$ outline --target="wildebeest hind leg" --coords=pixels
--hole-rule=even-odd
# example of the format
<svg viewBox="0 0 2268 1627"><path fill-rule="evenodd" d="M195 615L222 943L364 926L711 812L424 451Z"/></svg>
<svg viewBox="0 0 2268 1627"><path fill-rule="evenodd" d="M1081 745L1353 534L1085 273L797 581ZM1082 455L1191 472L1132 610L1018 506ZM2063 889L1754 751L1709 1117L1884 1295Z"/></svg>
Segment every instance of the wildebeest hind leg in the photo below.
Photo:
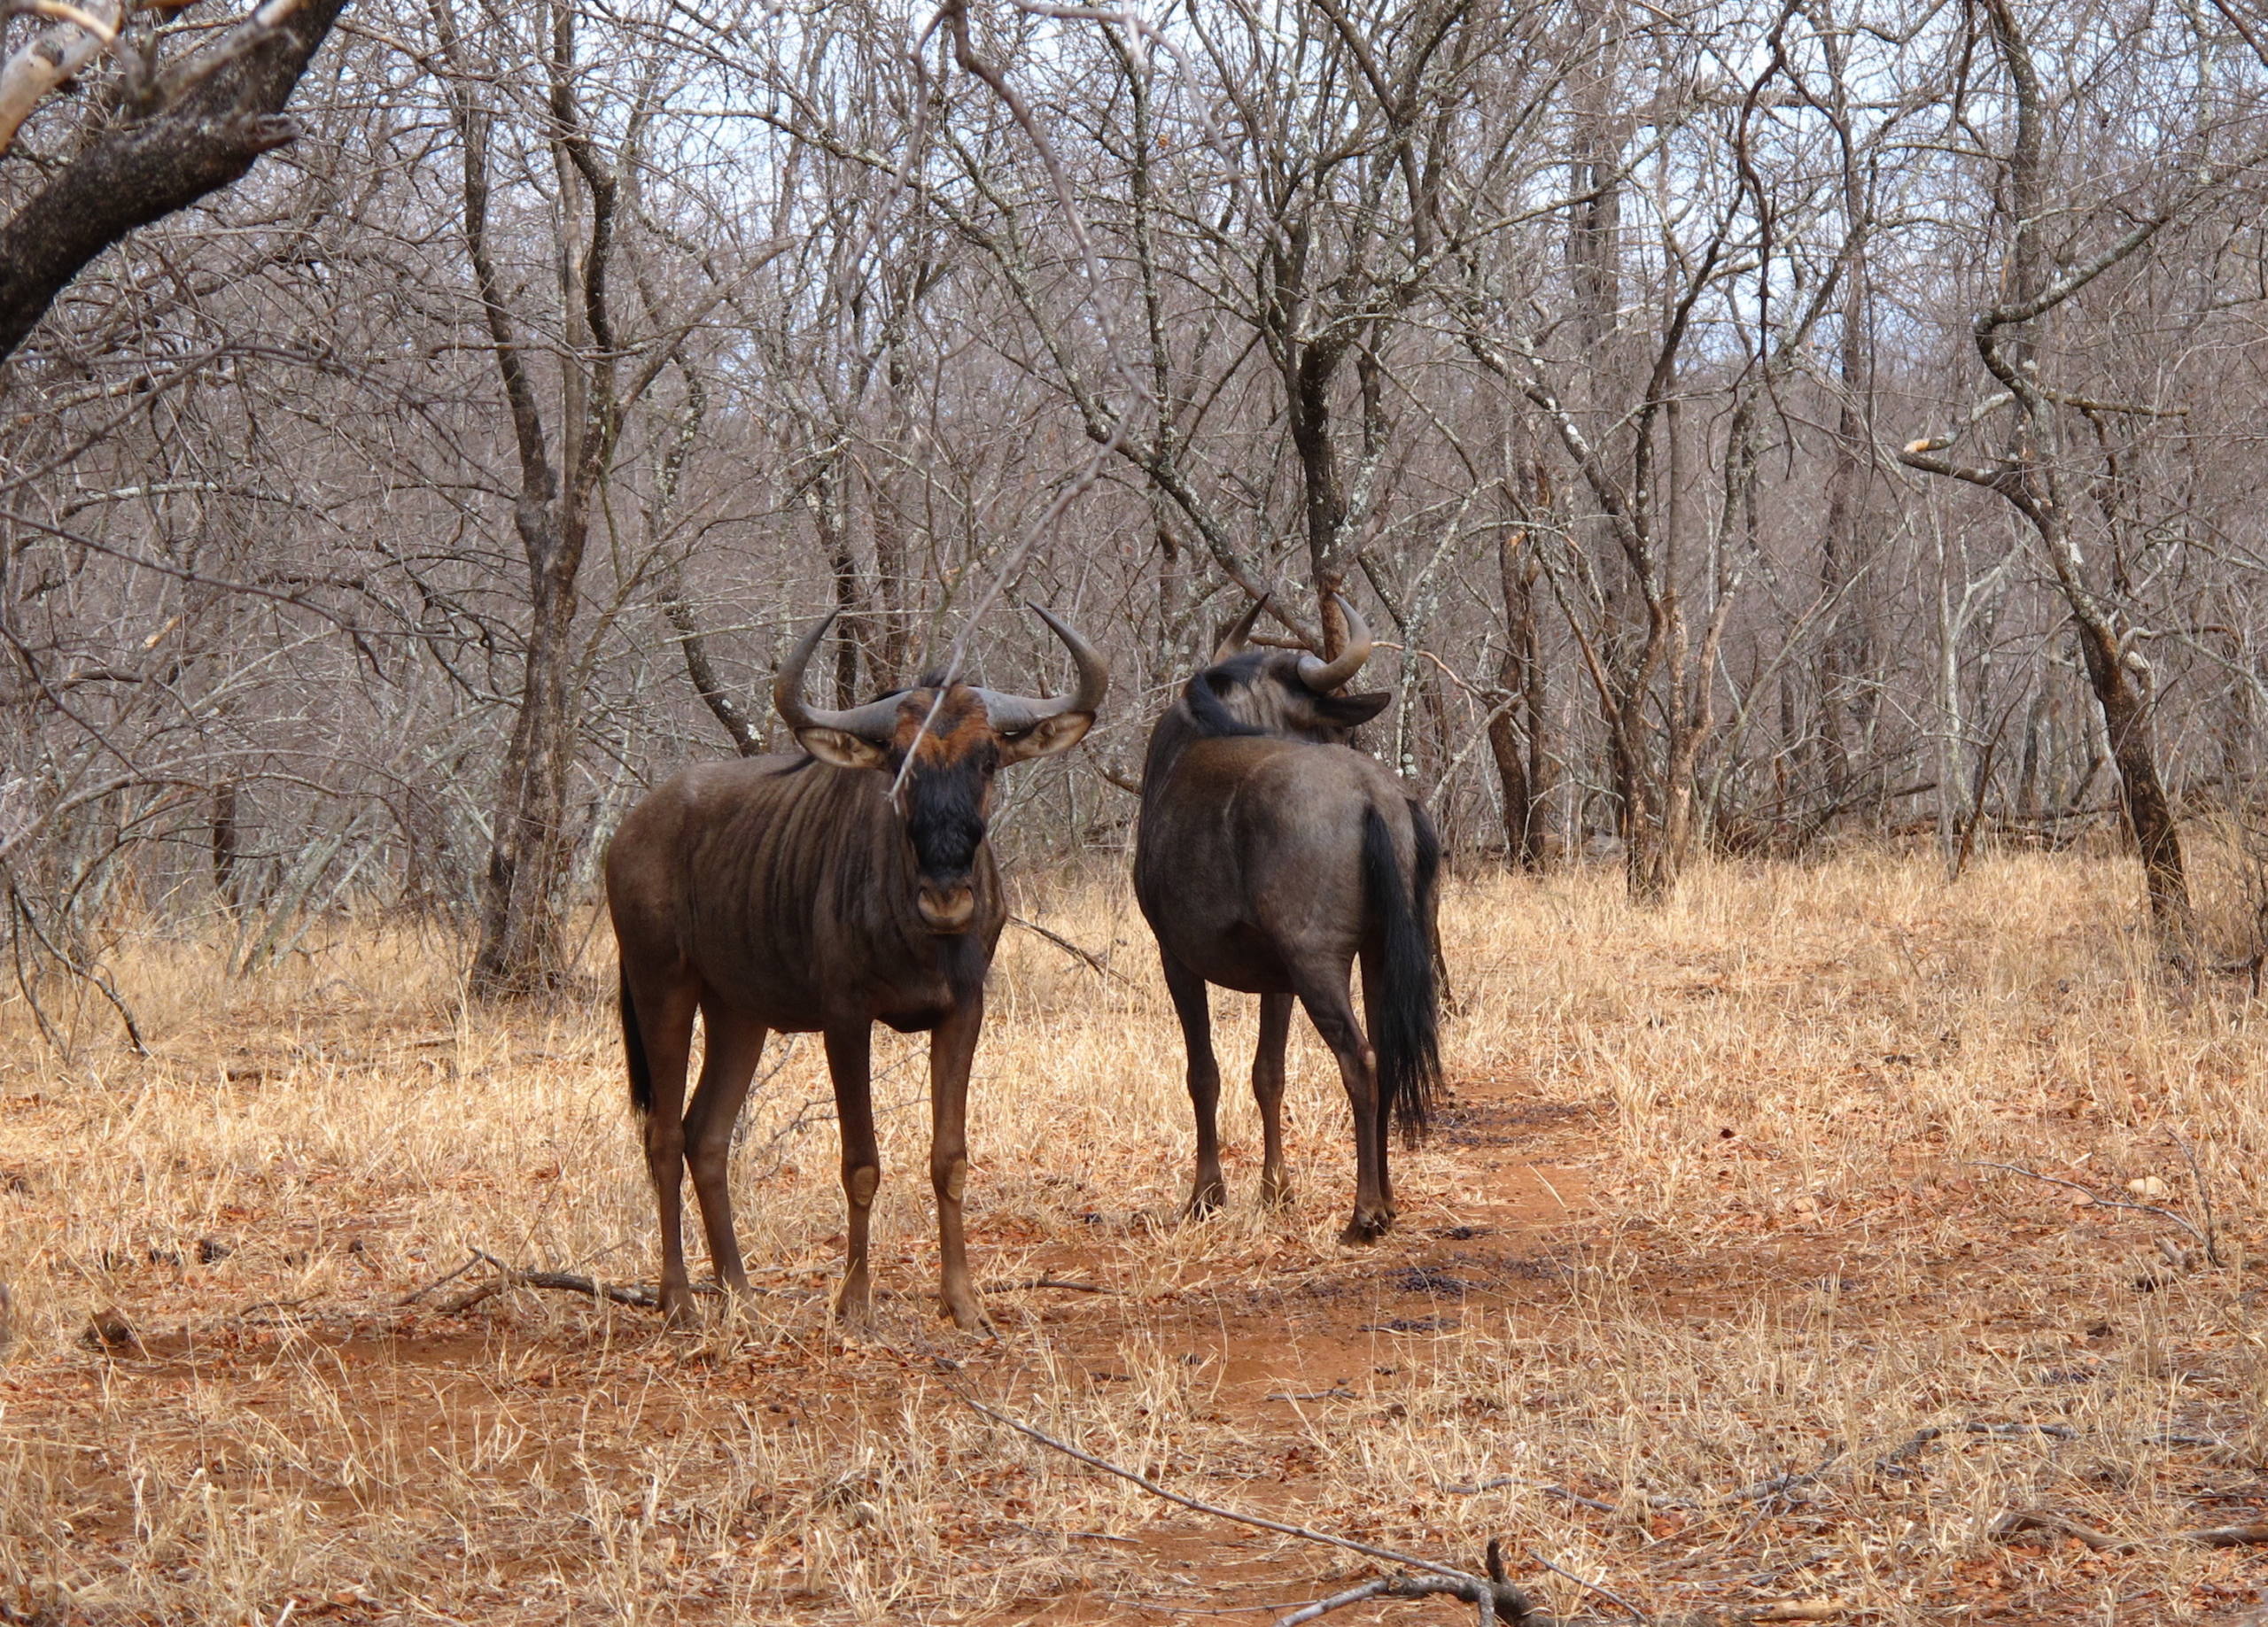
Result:
<svg viewBox="0 0 2268 1627"><path fill-rule="evenodd" d="M1374 1133L1378 1112L1376 1061L1355 1013L1348 991L1345 967L1331 974L1294 972L1301 1003L1336 1059L1350 1105L1356 1150L1356 1190L1353 1217L1340 1238L1345 1244L1374 1241L1387 1229L1393 1218L1384 1192L1379 1137Z"/></svg>
<svg viewBox="0 0 2268 1627"><path fill-rule="evenodd" d="M693 1025L697 1005L697 988L689 979L654 976L625 980L632 998L636 1035L643 1053L650 1092L643 1126L644 1148L657 1204L662 1253L659 1309L672 1325L683 1325L692 1315L692 1302L682 1244L682 1194L685 1135L683 1109Z"/></svg>
<svg viewBox="0 0 2268 1627"><path fill-rule="evenodd" d="M1253 1090L1262 1120L1263 1154L1261 1194L1263 1204L1278 1206L1289 1205L1292 1196L1282 1147L1281 1104L1285 1083L1285 1050L1294 997L1286 992L1262 995L1258 1036L1252 1076Z"/></svg>
<svg viewBox="0 0 2268 1627"><path fill-rule="evenodd" d="M862 1019L825 1030L825 1045L836 1104L841 1141L841 1175L848 1205L845 1276L834 1305L837 1318L847 1322L864 1323L870 1314L871 1295L867 1255L871 1208L880 1176L879 1154L873 1118L869 1073L871 1024Z"/></svg>
<svg viewBox="0 0 2268 1627"><path fill-rule="evenodd" d="M1183 1212L1184 1218L1199 1218L1215 1212L1225 1201L1225 1188L1219 1162L1217 1134L1218 1069L1211 1041L1208 990L1203 979L1161 949L1161 956L1165 980L1183 1032L1186 1059L1186 1082L1194 1114L1196 1146L1195 1166L1191 1192Z"/></svg>
<svg viewBox="0 0 2268 1627"><path fill-rule="evenodd" d="M1386 1216L1390 1222L1398 1213L1394 1199L1391 1169L1389 1129L1394 1106L1382 1087L1374 1091L1375 1108L1370 1130L1374 1140L1380 1194ZM1360 958L1363 1001L1364 1032L1375 1035L1385 997L1381 953L1365 949ZM1371 1053L1375 1058L1376 1048L1372 1044Z"/></svg>
<svg viewBox="0 0 2268 1627"><path fill-rule="evenodd" d="M750 1292L733 1223L727 1177L729 1154L734 1127L762 1055L767 1031L761 1024L724 1011L714 999L703 1003L703 1060L700 1078L685 1117L686 1158L697 1198L712 1264L721 1285L743 1301Z"/></svg>

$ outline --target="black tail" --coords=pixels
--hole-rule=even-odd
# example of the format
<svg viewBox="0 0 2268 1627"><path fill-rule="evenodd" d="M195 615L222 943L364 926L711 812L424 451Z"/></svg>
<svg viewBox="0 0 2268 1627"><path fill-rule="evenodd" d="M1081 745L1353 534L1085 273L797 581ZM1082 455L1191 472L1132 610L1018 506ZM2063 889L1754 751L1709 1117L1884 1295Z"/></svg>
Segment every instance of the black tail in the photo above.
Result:
<svg viewBox="0 0 2268 1627"><path fill-rule="evenodd" d="M618 1005L633 1108L641 1118L650 1114L655 1104L652 1078L625 969L620 978Z"/></svg>
<svg viewBox="0 0 2268 1627"><path fill-rule="evenodd" d="M1407 1140L1415 1142L1426 1127L1440 1080L1438 996L1433 968L1433 896L1440 856L1438 839L1423 809L1412 802L1410 809L1416 850L1414 896L1404 889L1389 830L1375 807L1365 809L1363 851L1363 879L1370 910L1383 929L1382 1009L1368 1014L1371 1036L1377 1054L1380 1113L1391 1108Z"/></svg>

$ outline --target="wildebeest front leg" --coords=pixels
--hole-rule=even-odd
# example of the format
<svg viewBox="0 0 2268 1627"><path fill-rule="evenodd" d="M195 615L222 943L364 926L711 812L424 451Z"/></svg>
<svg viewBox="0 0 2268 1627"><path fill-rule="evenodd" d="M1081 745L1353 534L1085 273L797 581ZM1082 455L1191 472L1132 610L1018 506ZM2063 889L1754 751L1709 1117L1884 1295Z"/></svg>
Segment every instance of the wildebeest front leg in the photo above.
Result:
<svg viewBox="0 0 2268 1627"><path fill-rule="evenodd" d="M1343 1243L1372 1242L1386 1231L1393 1217L1384 1189L1382 1140L1376 1131L1379 1108L1375 1056L1356 1019L1348 990L1347 972L1341 969L1335 979L1327 976L1300 979L1300 1001L1336 1058L1350 1104L1357 1157L1355 1200L1353 1218L1340 1237Z"/></svg>
<svg viewBox="0 0 2268 1627"><path fill-rule="evenodd" d="M966 1099L974 1052L982 1025L983 1004L980 988L938 1024L931 1035L932 1135L930 1172L937 1207L941 1259L940 1307L963 1331L977 1332L987 1324L969 1276L965 1247L963 1198L967 1178Z"/></svg>
<svg viewBox="0 0 2268 1627"><path fill-rule="evenodd" d="M700 1079L685 1117L686 1158L699 1205L711 1258L720 1284L743 1302L750 1292L733 1223L727 1174L733 1132L763 1052L767 1031L761 1024L720 1011L713 999L703 1007L704 1053Z"/></svg>
<svg viewBox="0 0 2268 1627"><path fill-rule="evenodd" d="M1263 1154L1261 1194L1263 1203L1281 1206L1291 1203L1291 1189L1283 1153L1280 1106L1285 1086L1285 1050L1294 997L1286 992L1262 995L1259 1027L1252 1078L1253 1090L1262 1120Z"/></svg>
<svg viewBox="0 0 2268 1627"><path fill-rule="evenodd" d="M1219 1161L1217 1133L1218 1069L1211 1042L1208 990L1203 979L1161 950L1163 974L1183 1032L1186 1059L1186 1082L1194 1113L1196 1144L1195 1167L1191 1193L1183 1211L1185 1218L1199 1218L1215 1212L1225 1200L1225 1189Z"/></svg>
<svg viewBox="0 0 2268 1627"><path fill-rule="evenodd" d="M841 1176L847 1201L846 1274L835 1302L835 1315L843 1321L862 1324L868 1319L871 1307L868 1245L871 1210L880 1175L879 1153L872 1110L870 1080L871 1024L864 1019L825 1030L824 1041L836 1104L841 1141Z"/></svg>

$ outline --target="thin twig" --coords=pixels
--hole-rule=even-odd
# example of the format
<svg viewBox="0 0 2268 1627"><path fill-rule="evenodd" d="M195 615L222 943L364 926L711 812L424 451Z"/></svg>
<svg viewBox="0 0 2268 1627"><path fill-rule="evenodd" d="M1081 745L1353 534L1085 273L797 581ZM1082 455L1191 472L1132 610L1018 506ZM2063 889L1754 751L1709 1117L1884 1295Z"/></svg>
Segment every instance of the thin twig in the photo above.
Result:
<svg viewBox="0 0 2268 1627"><path fill-rule="evenodd" d="M2180 1227L2202 1245L2208 1243L2207 1237L2194 1224L2176 1213L2156 1205L2124 1202L2104 1197L2082 1183L2039 1173L2016 1166L1982 1160L1964 1160L1972 1166L2002 1171L2080 1192L2094 1206L2149 1213L2171 1221Z"/></svg>
<svg viewBox="0 0 2268 1627"><path fill-rule="evenodd" d="M463 1263L411 1293L396 1300L396 1307L407 1306L416 1303L431 1292L460 1276L481 1262L482 1257L478 1250L473 1250Z"/></svg>
<svg viewBox="0 0 2268 1627"><path fill-rule="evenodd" d="M2011 1511L1994 1524L1993 1534L2003 1538L2030 1531L2071 1537L2094 1552L2128 1553L2163 1544L2189 1543L2211 1548L2268 1544L2268 1522L2195 1528L2149 1538L2120 1538L2048 1510L2036 1508Z"/></svg>
<svg viewBox="0 0 2268 1627"><path fill-rule="evenodd" d="M1441 1577L1473 1583L1480 1580L1456 1569L1397 1551L1301 1526L1290 1524L1207 1503L1169 1490L1146 1476L1087 1453L957 1390L953 1392L971 1409L1035 1441L1084 1463L1135 1484L1155 1497L1196 1512L1268 1530L1351 1551Z"/></svg>
<svg viewBox="0 0 2268 1627"><path fill-rule="evenodd" d="M1970 1422L1962 1425L1963 1432L1999 1438L2021 1438L2035 1433L2060 1440L2069 1441L2078 1438L2078 1430L2067 1425L2026 1422L2002 1423Z"/></svg>
<svg viewBox="0 0 2268 1627"><path fill-rule="evenodd" d="M507 1288L520 1287L569 1292L633 1308L652 1309L659 1307L659 1290L641 1285L627 1286L602 1282L579 1274L557 1271L527 1270L511 1265L483 1251L475 1250L477 1259L493 1267L500 1274L495 1280L484 1283L447 1302L441 1308L444 1314L459 1314ZM722 1292L714 1283L690 1284L692 1292L714 1295Z"/></svg>
<svg viewBox="0 0 2268 1627"><path fill-rule="evenodd" d="M1055 1290L1099 1295L1120 1295L1127 1290L1098 1284L1045 1276L1041 1276L1013 1283L988 1283L981 1286L981 1291L988 1294L1006 1293L1040 1290Z"/></svg>
<svg viewBox="0 0 2268 1627"><path fill-rule="evenodd" d="M1115 971L1092 952L1049 929L1012 913L1010 922L1029 931L1052 943L1082 961L1099 974L1130 985L1130 980Z"/></svg>
<svg viewBox="0 0 2268 1627"><path fill-rule="evenodd" d="M1518 1486L1540 1491L1610 1515L1619 1512L1615 1505L1574 1492L1566 1487L1555 1484L1545 1484L1507 1475L1472 1483L1445 1485L1441 1488L1446 1493L1456 1495L1473 1495L1509 1486Z"/></svg>
<svg viewBox="0 0 2268 1627"><path fill-rule="evenodd" d="M1651 1619L1640 1607L1603 1585L1569 1571L1529 1549L1526 1555L1530 1561L1605 1599L1629 1613L1633 1619L1642 1623L1650 1623Z"/></svg>
<svg viewBox="0 0 2268 1627"><path fill-rule="evenodd" d="M2199 1197L2204 1228L2204 1248L2209 1263L2218 1268L2225 1265L2218 1250L2217 1229L2209 1189L2193 1146L2186 1135L2176 1130L2172 1136L2184 1153Z"/></svg>

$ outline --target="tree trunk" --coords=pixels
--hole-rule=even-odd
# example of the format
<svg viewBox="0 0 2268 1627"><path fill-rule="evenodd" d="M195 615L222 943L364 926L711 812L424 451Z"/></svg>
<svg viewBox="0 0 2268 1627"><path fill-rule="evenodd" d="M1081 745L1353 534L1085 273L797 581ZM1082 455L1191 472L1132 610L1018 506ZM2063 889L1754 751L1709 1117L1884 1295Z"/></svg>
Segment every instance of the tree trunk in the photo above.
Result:
<svg viewBox="0 0 2268 1627"><path fill-rule="evenodd" d="M552 527L544 515L542 540L529 538L534 593L517 714L501 772L488 868L482 887L472 987L486 997L517 997L540 993L555 985L564 965L566 941L563 889L571 848L567 825L567 793L579 732L572 698L572 624L578 602L574 585L582 550L581 525Z"/></svg>
<svg viewBox="0 0 2268 1627"><path fill-rule="evenodd" d="M1536 615L1533 593L1536 567L1526 557L1527 537L1525 530L1504 531L1499 545L1500 577L1506 620L1506 642L1496 678L1504 698L1488 721L1488 740L1499 779L1508 864L1534 872L1543 867L1544 762L1542 736L1544 716L1543 675L1539 659Z"/></svg>
<svg viewBox="0 0 2268 1627"><path fill-rule="evenodd" d="M618 182L591 148L567 86L574 51L571 12L554 12L550 97L564 212L571 206L564 189L580 181L589 234L562 269L573 298L567 314L571 347L560 357L563 457L570 476L558 478L532 377L488 244L490 119L444 13L443 44L459 76L455 108L463 150L463 226L466 246L512 427L521 478L513 516L528 570L530 616L517 712L499 776L488 867L480 886L478 939L471 972L471 990L482 997L520 997L557 988L568 967L564 890L571 853L566 803L580 734L573 635L579 574L595 495L611 462L622 421L614 380L619 352L607 298Z"/></svg>
<svg viewBox="0 0 2268 1627"><path fill-rule="evenodd" d="M2153 921L2167 945L2177 956L2187 954L2194 928L2179 835L2170 801L2158 771L2147 667L2133 652L2123 653L2112 630L2083 617L2078 628L2089 681L2106 724L2113 759L2120 773L2123 806L2143 865L2148 900Z"/></svg>
<svg viewBox="0 0 2268 1627"><path fill-rule="evenodd" d="M240 784L233 778L224 779L214 788L210 827L213 878L215 892L227 908L233 910L241 906L242 899L238 869L240 848L239 809Z"/></svg>

